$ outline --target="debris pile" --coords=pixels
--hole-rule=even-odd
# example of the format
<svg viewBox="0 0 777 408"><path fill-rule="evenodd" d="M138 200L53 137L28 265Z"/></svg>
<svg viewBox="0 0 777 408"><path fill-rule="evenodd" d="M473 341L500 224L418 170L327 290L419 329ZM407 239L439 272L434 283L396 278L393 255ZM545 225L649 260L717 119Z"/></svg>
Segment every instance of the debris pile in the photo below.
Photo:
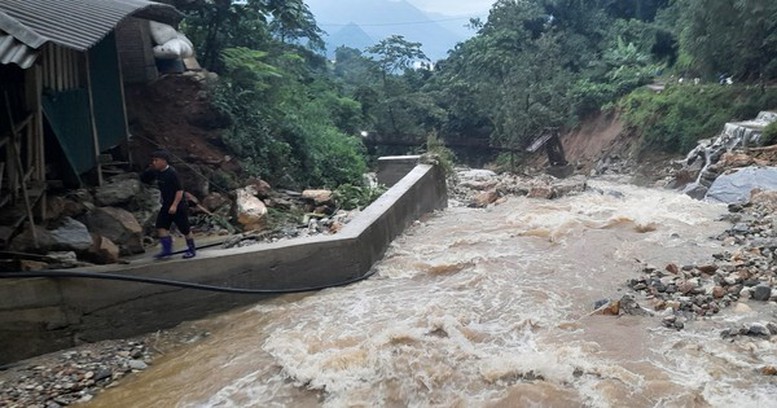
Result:
<svg viewBox="0 0 777 408"><path fill-rule="evenodd" d="M671 263L664 268L646 265L641 269L641 276L627 281L630 288L645 295L651 302L654 309L664 313L663 324L668 327L682 328L684 321L716 314L723 309L747 300L758 302L777 302L777 292L775 286L777 276L777 192L763 192L755 191L749 202L743 205L733 204L729 206L729 213L724 218L731 222L732 226L717 237L724 247L729 249L714 255L714 259L707 264L679 266ZM773 323L760 324L768 330L750 325L744 328L729 331L726 336L745 334L750 335L773 335L771 328L777 328Z"/></svg>

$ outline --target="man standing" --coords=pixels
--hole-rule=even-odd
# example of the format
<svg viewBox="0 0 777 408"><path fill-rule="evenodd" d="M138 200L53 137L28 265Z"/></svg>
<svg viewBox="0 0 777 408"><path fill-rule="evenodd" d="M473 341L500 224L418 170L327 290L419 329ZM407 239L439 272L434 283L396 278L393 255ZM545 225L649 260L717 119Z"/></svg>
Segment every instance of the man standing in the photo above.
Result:
<svg viewBox="0 0 777 408"><path fill-rule="evenodd" d="M152 162L148 169L141 174L141 181L148 184L156 180L161 193L162 206L157 217L155 225L157 229L162 249L160 253L155 255L155 259L164 259L172 255L172 238L169 233L171 225L175 223L179 230L186 237L187 249L183 256L184 260L196 256L196 250L188 219L188 206L184 197L184 191L177 173L174 168L169 165L170 155L166 150L157 150L151 154Z"/></svg>

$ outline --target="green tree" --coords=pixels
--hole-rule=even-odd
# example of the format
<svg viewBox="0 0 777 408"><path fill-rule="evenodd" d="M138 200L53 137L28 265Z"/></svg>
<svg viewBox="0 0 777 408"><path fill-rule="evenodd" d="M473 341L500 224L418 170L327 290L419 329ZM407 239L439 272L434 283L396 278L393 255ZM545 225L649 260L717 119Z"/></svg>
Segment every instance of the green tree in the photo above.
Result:
<svg viewBox="0 0 777 408"><path fill-rule="evenodd" d="M366 49L367 52L375 56L374 60L380 69L383 77L391 74L402 73L412 65L415 61L429 61L421 49L422 43L407 41L402 35L393 35Z"/></svg>
<svg viewBox="0 0 777 408"><path fill-rule="evenodd" d="M435 116L437 107L431 99L424 95L416 92L408 81L416 80L416 87L424 80L416 76L417 71L412 69L412 65L417 62L428 62L428 59L421 49L422 43L407 41L403 36L393 35L366 49L373 66L381 80L381 87L377 91L378 100L372 109L371 114L374 118L374 132L404 136L413 135L420 137L425 136L424 122ZM421 72L427 70L422 67Z"/></svg>
<svg viewBox="0 0 777 408"><path fill-rule="evenodd" d="M500 146L522 147L545 127L564 125L570 119L570 101L571 73L584 65L583 60L566 51L574 46L570 43L580 40L564 31L564 27L572 27L576 25L565 21L565 17L554 17L545 6L559 7L557 3L497 1L477 36L458 46L440 68L436 83L456 90L463 98L459 101L442 102L451 109L445 125L459 133L482 133L484 129L490 130L492 142ZM447 89L439 94L447 99L452 95Z"/></svg>
<svg viewBox="0 0 777 408"><path fill-rule="evenodd" d="M245 48L225 49L221 58L225 69L215 90L216 104L232 117L232 127L223 137L227 144L242 161L244 169L250 174L262 177L278 185L293 188L312 186L334 187L343 183L358 184L365 169L363 146L355 134L362 121L361 107L358 102L338 93L337 87L317 60L292 52L277 55Z"/></svg>
<svg viewBox="0 0 777 408"><path fill-rule="evenodd" d="M322 32L317 26L311 12L302 0L246 0L242 1L224 0L175 0L174 4L186 15L182 28L194 43L201 64L210 70L221 71L224 67L219 65L222 51L227 48L243 47L253 49L262 49L266 51L285 43L295 43L306 38L308 46L316 51L323 48ZM274 36L279 42L272 41Z"/></svg>
<svg viewBox="0 0 777 408"><path fill-rule="evenodd" d="M768 79L777 77L777 63L774 58L777 53L777 2L760 0L676 0L672 10L678 17L679 35L683 67L711 76L726 73L743 80Z"/></svg>
<svg viewBox="0 0 777 408"><path fill-rule="evenodd" d="M271 31L278 36L281 42L297 41L303 39L307 39L309 48L320 51L324 49L324 42L321 36L323 32L317 25L314 17L308 6L301 0L264 0L268 11L272 17L270 25Z"/></svg>

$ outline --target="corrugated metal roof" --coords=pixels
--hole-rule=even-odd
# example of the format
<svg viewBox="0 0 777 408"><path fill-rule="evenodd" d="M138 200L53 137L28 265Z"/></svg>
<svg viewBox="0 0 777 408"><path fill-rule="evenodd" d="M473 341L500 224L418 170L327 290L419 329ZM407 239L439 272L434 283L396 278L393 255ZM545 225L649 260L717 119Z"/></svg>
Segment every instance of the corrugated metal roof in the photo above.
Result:
<svg viewBox="0 0 777 408"><path fill-rule="evenodd" d="M0 64L7 64L14 63L18 65L23 69L26 69L33 65L37 57L37 51L16 40L13 36L0 32Z"/></svg>
<svg viewBox="0 0 777 408"><path fill-rule="evenodd" d="M0 0L0 62L5 63L13 62L25 69L31 65L30 58L34 61L36 52L46 41L79 51L86 51L116 27L119 22L130 15L171 24L177 23L181 17L180 13L170 5L144 0ZM10 36L14 41L5 39ZM24 50L25 46L30 49Z"/></svg>

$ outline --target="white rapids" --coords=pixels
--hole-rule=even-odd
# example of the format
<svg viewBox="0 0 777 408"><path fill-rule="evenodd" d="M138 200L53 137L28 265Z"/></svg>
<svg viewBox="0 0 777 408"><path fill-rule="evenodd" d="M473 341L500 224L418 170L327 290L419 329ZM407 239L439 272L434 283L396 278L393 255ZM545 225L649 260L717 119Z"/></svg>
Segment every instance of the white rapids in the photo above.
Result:
<svg viewBox="0 0 777 408"><path fill-rule="evenodd" d="M88 406L269 407L304 406L343 407L627 407L724 406L755 407L774 406L777 382L757 370L765 364L777 364L777 344L766 341L724 341L718 334L723 324L748 318L728 310L709 320L696 322L679 332L663 328L658 317L590 316L594 301L626 294L625 281L637 275L643 262L657 265L702 263L721 250L721 242L711 239L726 227L716 220L726 207L692 200L680 194L594 180L592 191L552 201L516 197L482 211L457 206L422 219L395 241L377 268L376 276L361 283L304 296L282 297L196 323L213 333L200 342L156 361L150 369L96 398ZM754 316L770 311L753 307Z"/></svg>

